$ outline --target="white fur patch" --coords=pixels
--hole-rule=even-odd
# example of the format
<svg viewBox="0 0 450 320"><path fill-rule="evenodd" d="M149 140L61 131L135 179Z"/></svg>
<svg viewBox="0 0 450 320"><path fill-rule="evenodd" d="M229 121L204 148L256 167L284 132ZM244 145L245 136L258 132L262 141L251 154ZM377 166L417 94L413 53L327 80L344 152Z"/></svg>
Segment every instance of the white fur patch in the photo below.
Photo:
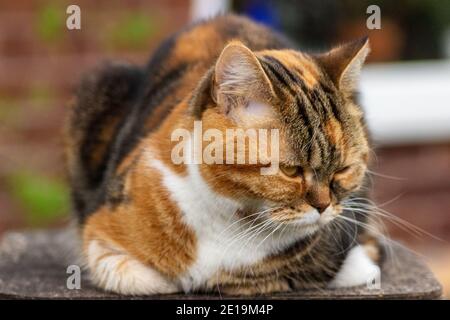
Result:
<svg viewBox="0 0 450 320"><path fill-rule="evenodd" d="M166 279L156 271L151 268L144 265L135 259L119 250L102 245L99 241L93 240L89 245L87 254L88 264L92 281L105 290L127 295L146 295L158 293L170 293L179 292L180 290L177 286Z"/></svg>
<svg viewBox="0 0 450 320"><path fill-rule="evenodd" d="M325 211L320 214L319 223L322 227L323 226L327 224L333 220L337 215L337 214L331 205L327 207Z"/></svg>
<svg viewBox="0 0 450 320"><path fill-rule="evenodd" d="M380 275L380 269L369 257L362 246L358 245L349 251L345 260L340 270L329 286L333 288L356 286L372 283L373 279L378 279Z"/></svg>
<svg viewBox="0 0 450 320"><path fill-rule="evenodd" d="M273 114L272 107L264 103L251 100L248 104L245 109L246 113L253 117L262 119L266 119L273 116Z"/></svg>
<svg viewBox="0 0 450 320"><path fill-rule="evenodd" d="M265 128L270 126L270 122L274 119L274 114L273 107L265 103L251 100L246 104L237 106L230 111L229 116L237 123L244 128Z"/></svg>
<svg viewBox="0 0 450 320"><path fill-rule="evenodd" d="M239 218L235 213L239 209L243 209L245 205L215 193L203 179L199 171L199 166L194 164L187 165L188 175L183 178L172 171L160 161L153 158L152 153L148 152L149 165L156 169L162 174L165 187L169 190L172 198L183 212L183 221L195 232L198 242L196 261L180 279L183 288L186 292L199 288L217 272L221 270L232 270L240 267L254 264L271 254L275 253L293 244L306 235L301 232L285 232L269 236L270 230L259 232L257 227L251 232L246 232L251 225L243 226L238 222Z"/></svg>

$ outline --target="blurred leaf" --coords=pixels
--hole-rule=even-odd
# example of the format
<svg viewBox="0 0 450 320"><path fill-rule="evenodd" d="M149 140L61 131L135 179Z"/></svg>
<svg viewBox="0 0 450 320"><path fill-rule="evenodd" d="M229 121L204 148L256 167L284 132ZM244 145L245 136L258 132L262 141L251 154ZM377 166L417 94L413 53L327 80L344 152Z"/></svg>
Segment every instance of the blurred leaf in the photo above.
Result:
<svg viewBox="0 0 450 320"><path fill-rule="evenodd" d="M155 18L139 13L128 13L117 21L112 28L109 39L109 45L115 48L141 49L145 47L151 37L155 34L156 26Z"/></svg>
<svg viewBox="0 0 450 320"><path fill-rule="evenodd" d="M34 226L47 224L67 214L69 203L68 191L64 184L59 181L46 177L27 172L19 172L8 177L9 187L13 198L20 203L25 212L28 223Z"/></svg>
<svg viewBox="0 0 450 320"><path fill-rule="evenodd" d="M0 96L0 122L1 120L3 126L6 123L10 124L16 122L20 116L21 111L17 99L8 98Z"/></svg>
<svg viewBox="0 0 450 320"><path fill-rule="evenodd" d="M50 90L47 83L46 85L43 84L38 84L40 85L35 85L30 87L28 94L29 98L33 103L33 105L41 106L42 107L47 108L51 105L50 100L51 102L54 98L54 91Z"/></svg>
<svg viewBox="0 0 450 320"><path fill-rule="evenodd" d="M50 42L54 42L60 39L63 31L64 26L65 10L52 4L45 4L40 10L38 14L37 21L37 31L39 36L43 41Z"/></svg>

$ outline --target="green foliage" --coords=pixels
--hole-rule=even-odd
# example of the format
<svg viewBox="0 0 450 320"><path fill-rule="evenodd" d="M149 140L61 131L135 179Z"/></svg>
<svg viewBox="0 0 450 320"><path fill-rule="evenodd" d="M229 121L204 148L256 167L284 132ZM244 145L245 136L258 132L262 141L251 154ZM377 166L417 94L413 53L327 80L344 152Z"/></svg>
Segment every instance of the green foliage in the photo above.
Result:
<svg viewBox="0 0 450 320"><path fill-rule="evenodd" d="M54 101L55 97L55 91L51 90L48 85L49 84L44 84L42 83L38 85L34 85L30 87L28 93L28 97L32 102L34 106L38 106L42 108L47 108L47 109L52 106L52 101Z"/></svg>
<svg viewBox="0 0 450 320"><path fill-rule="evenodd" d="M21 112L19 104L17 103L17 99L15 99L8 97L2 97L0 94L0 121L2 126L6 125L15 124L17 121L19 117Z"/></svg>
<svg viewBox="0 0 450 320"><path fill-rule="evenodd" d="M42 40L49 43L58 41L61 37L64 29L65 10L52 4L44 4L40 9L38 13L37 20L37 31L40 38Z"/></svg>
<svg viewBox="0 0 450 320"><path fill-rule="evenodd" d="M47 224L67 214L69 203L68 190L62 182L46 177L33 174L29 172L18 172L8 177L8 183L11 194L14 200L20 203L25 212L26 218L28 223L33 226L38 226Z"/></svg>
<svg viewBox="0 0 450 320"><path fill-rule="evenodd" d="M156 26L156 22L154 18L140 13L130 12L125 15L114 24L110 33L109 39L109 45L114 48L140 49L145 47L151 37L155 34Z"/></svg>

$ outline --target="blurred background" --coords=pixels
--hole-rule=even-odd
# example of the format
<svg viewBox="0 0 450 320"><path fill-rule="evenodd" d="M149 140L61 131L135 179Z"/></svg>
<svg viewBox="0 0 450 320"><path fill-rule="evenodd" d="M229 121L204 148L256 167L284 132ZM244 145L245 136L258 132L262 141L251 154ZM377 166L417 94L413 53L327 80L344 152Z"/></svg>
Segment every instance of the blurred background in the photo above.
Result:
<svg viewBox="0 0 450 320"><path fill-rule="evenodd" d="M65 180L61 129L69 100L81 74L105 60L125 60L144 65L151 53L162 39L190 22L222 12L233 11L250 16L287 34L303 49L319 51L341 42L366 35L370 36L372 51L362 77L361 89L362 99L375 144L376 157L371 171L374 183L373 200L384 210L398 218L384 219L389 235L424 257L444 286L446 295L450 297L450 1L432 0L367 1L363 0L324 1L310 0L289 1L225 0L183 0L121 1L104 0L52 1L44 0L22 1L0 0L0 235L9 229L38 228L55 228L68 223L70 210L67 187ZM66 7L76 3L81 9L81 30L67 30L66 25ZM366 13L368 5L378 5L381 11L381 29L367 30L366 21L371 14ZM399 218L413 225L408 228ZM416 226L425 232L414 232Z"/></svg>

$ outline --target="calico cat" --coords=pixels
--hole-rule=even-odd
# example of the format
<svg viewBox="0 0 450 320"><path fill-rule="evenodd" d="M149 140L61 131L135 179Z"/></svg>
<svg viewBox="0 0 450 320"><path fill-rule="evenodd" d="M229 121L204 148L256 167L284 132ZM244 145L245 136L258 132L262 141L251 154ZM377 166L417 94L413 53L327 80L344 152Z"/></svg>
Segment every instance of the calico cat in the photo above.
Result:
<svg viewBox="0 0 450 320"><path fill-rule="evenodd" d="M163 294L178 292L218 292L232 294L258 294L307 288L364 285L377 270L377 243L364 227L367 217L349 209L345 204L364 201L367 184L366 171L370 156L369 138L362 111L356 101L358 75L370 48L367 38L337 47L323 54L308 54L300 51L284 37L265 27L240 16L226 15L192 25L169 38L162 44L145 67L111 63L90 74L82 81L69 117L66 135L67 159L74 209L78 218L83 245L82 252L93 282L103 289L127 295ZM172 152L178 141L173 140L172 133L180 127L192 132L195 121L201 121L203 132L209 129L279 129L279 171L275 174L263 175L260 170L266 163L240 164L173 163Z"/></svg>

